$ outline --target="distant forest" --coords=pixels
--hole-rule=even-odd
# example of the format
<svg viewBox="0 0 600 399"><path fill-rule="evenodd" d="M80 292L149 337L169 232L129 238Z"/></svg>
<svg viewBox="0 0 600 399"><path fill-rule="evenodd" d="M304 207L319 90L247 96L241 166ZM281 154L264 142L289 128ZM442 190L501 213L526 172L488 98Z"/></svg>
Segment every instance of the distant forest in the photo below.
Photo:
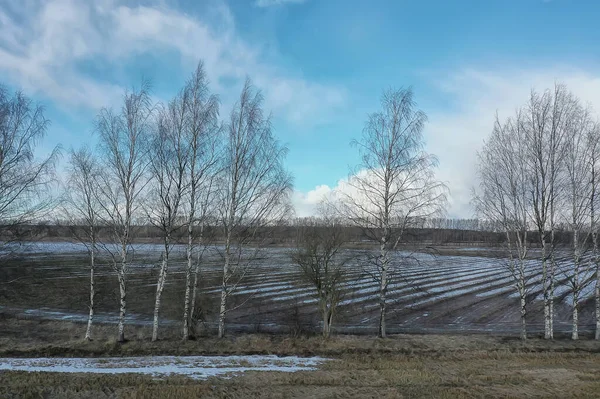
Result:
<svg viewBox="0 0 600 399"><path fill-rule="evenodd" d="M490 223L476 219L440 219L424 220L419 226L406 229L402 243L437 246L463 246L498 247L506 245L507 241L506 233L496 228ZM1 236L5 239L58 241L63 240L71 240L75 237L85 237L85 225L76 225L62 221L22 225L10 229ZM295 246L297 238L303 228L310 227L328 229L321 219L312 217L295 218L276 226L265 226L256 235L256 241L264 245L281 246ZM349 247L363 247L373 243L361 228L340 222ZM158 242L161 238L161 231L159 227L147 224L134 226L136 242ZM195 226L197 236L202 228L206 242L217 244L224 241L220 228L213 225ZM567 246L572 240L573 235L565 225L555 231L555 245L560 246ZM182 227L172 235L174 240L184 244L188 228ZM539 234L535 231L530 231L528 235L529 247L536 247L539 242ZM113 230L108 226L100 226L98 232L99 238L109 239Z"/></svg>

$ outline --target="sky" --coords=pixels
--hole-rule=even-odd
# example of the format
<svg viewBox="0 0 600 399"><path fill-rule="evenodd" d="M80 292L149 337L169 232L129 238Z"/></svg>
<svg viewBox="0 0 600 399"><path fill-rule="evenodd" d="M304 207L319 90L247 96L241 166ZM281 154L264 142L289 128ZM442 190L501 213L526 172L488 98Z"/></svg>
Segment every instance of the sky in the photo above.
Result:
<svg viewBox="0 0 600 399"><path fill-rule="evenodd" d="M440 158L436 176L451 189L447 217L471 218L475 214L470 204L471 190L476 184L476 154L492 129L495 116L507 117L526 101L531 89L545 90L557 82L565 83L582 101L600 109L600 1L545 0L365 1L343 0L135 0L0 0L0 84L21 90L44 106L51 125L37 152L41 157L59 143L65 150L95 143L93 120L102 107L119 106L124 90L137 86L145 78L151 79L155 101L167 101L176 94L200 60L204 62L212 91L220 96L222 118L230 111L247 75L265 96L265 109L272 113L275 136L290 149L285 165L294 176L293 200L298 217L312 215L323 196L342 185L359 161L357 150L349 143L360 136L368 114L379 110L379 99L384 89L412 86L419 108L429 116L424 131L427 151Z"/></svg>

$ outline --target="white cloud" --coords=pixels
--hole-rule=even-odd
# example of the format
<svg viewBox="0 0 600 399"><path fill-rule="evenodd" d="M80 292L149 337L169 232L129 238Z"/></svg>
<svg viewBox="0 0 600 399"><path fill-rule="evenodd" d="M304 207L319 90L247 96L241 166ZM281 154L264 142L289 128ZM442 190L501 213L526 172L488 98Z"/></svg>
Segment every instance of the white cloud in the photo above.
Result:
<svg viewBox="0 0 600 399"><path fill-rule="evenodd" d="M122 88L100 76L92 76L83 72L78 66L82 63L107 62L117 70L127 63L135 62L135 57L141 54L148 54L160 57L166 51L176 51L190 73L197 60L203 60L214 91L222 95L226 102L232 102L240 89L243 80L248 74L264 93L266 105L279 117L296 124L327 117L329 111L344 104L346 94L343 88L312 82L293 72L285 71L268 61L262 49L245 41L237 34L232 14L224 3L214 4L202 12L202 20L161 3L153 6L135 5L119 0L105 0L97 2L85 2L70 0L52 0L44 2L36 1L22 3L10 12L0 9L0 70L16 84L30 91L38 91L64 105L81 105L95 109L120 98ZM133 82L126 82L128 88Z"/></svg>
<svg viewBox="0 0 600 399"><path fill-rule="evenodd" d="M557 67L540 70L528 70L509 68L503 70L465 69L452 74L446 80L437 82L441 96L448 97L452 105L443 111L429 112L429 122L426 127L427 149L439 157L440 165L437 175L439 179L447 182L451 190L449 216L466 218L474 216L470 203L472 187L476 186L476 153L491 132L496 112L501 119L511 116L515 110L526 102L532 88L541 91L552 87L556 81L565 83L570 90L583 101L600 106L600 76L579 69Z"/></svg>
<svg viewBox="0 0 600 399"><path fill-rule="evenodd" d="M260 7L266 7L279 6L287 4L300 4L306 2L306 0L256 0L254 4L255 6Z"/></svg>
<svg viewBox="0 0 600 399"><path fill-rule="evenodd" d="M304 217L316 215L318 204L322 201L330 196L333 190L327 185L318 185L313 189L305 193L299 191L295 191L292 196L292 203L295 209L297 217Z"/></svg>
<svg viewBox="0 0 600 399"><path fill-rule="evenodd" d="M295 208L297 217L313 216L316 215L318 205L325 200L334 202L347 196L355 199L365 195L359 192L355 187L349 184L349 180L352 176L339 179L333 188L327 185L319 185L305 193L299 191L295 191L292 197L292 202ZM365 169L360 169L356 175L362 178L368 177L369 171Z"/></svg>
<svg viewBox="0 0 600 399"><path fill-rule="evenodd" d="M511 116L515 110L526 102L532 88L541 91L552 87L556 81L566 84L569 89L584 102L596 106L596 110L600 110L600 74L595 74L579 69L559 67L540 70L528 70L509 68L500 71L496 70L470 68L457 71L446 76L444 80L433 79L437 91L436 96L443 98L445 105L443 110L433 110L423 109L428 113L429 121L424 129L427 142L427 151L437 155L439 159L439 167L436 172L437 179L446 182L450 189L448 217L469 218L474 216L474 212L470 204L472 187L476 186L476 154L491 131L496 113L502 118ZM295 193L295 203L304 215L314 210L313 201L308 200L318 193L329 195L331 191L347 189L347 179L342 177L334 188L319 186L307 193Z"/></svg>

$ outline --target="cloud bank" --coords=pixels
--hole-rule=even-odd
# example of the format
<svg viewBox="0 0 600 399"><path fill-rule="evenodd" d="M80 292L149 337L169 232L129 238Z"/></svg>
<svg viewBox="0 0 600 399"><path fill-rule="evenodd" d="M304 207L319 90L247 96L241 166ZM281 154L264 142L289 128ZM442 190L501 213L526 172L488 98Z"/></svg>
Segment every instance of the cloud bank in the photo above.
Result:
<svg viewBox="0 0 600 399"><path fill-rule="evenodd" d="M554 82L562 82L582 101L596 107L596 111L600 110L600 75L581 69L566 67L553 67L545 69L530 69L508 68L501 70L478 68L465 68L445 75L443 79L436 76L430 76L430 81L436 92L450 105L441 110L423 109L430 116L424 132L427 142L427 151L437 155L439 159L439 167L436 173L437 178L446 183L450 189L448 217L469 218L475 216L471 203L471 190L476 184L476 154L492 130L496 112L501 119L512 115L515 110L526 102L532 88L541 91L554 87ZM334 190L344 190L349 177L341 177L334 187L320 185L309 191L295 193L294 200L299 215L307 215L314 211L317 202Z"/></svg>
<svg viewBox="0 0 600 399"><path fill-rule="evenodd" d="M105 65L114 72L123 69L124 65L135 63L136 57L147 55L158 59L176 54L187 71L191 71L198 60L203 60L214 91L222 95L226 100L235 98L245 76L250 76L265 95L265 104L277 117L296 125L325 118L329 112L344 104L346 95L343 88L306 80L301 74L279 68L276 62L268 62L269 57L264 50L245 41L238 35L231 12L225 3L218 2L205 5L200 18L183 12L163 1L153 3L143 2L138 5L119 0L102 0L91 2L71 0L34 1L10 2L0 10L0 72L14 84L30 92L36 92L66 107L81 106L95 110L119 100L125 87L129 87L133 82L115 82L102 75L89 73L90 66Z"/></svg>

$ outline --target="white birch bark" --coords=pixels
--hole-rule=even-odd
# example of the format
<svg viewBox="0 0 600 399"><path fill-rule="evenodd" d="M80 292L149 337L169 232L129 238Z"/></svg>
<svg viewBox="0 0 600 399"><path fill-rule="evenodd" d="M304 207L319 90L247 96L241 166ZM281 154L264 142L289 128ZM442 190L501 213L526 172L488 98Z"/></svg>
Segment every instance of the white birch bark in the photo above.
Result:
<svg viewBox="0 0 600 399"><path fill-rule="evenodd" d="M190 338L190 325L193 314L193 309L194 305L193 300L191 303L191 291L192 289L191 284L193 261L193 237L192 230L193 226L192 217L188 222L188 237L186 251L185 285L184 303L183 326L183 340L186 340Z"/></svg>
<svg viewBox="0 0 600 399"><path fill-rule="evenodd" d="M380 313L378 331L378 335L381 339L386 337L386 300L388 281L388 269L389 263L388 254L386 249L385 232L384 234L384 238L382 238L382 242L380 247L381 265L381 274L379 292L379 301Z"/></svg>
<svg viewBox="0 0 600 399"><path fill-rule="evenodd" d="M166 279L168 264L168 250L163 251L163 252L163 258L161 263L161 267L159 272L159 276L156 288L155 303L153 317L153 324L152 341L158 341L159 314L162 294L164 287Z"/></svg>
<svg viewBox="0 0 600 399"><path fill-rule="evenodd" d="M227 309L228 287L228 282L230 270L230 262L229 243L226 244L223 272L221 292L219 313L218 328L218 338L223 338L225 334L225 321Z"/></svg>
<svg viewBox="0 0 600 399"><path fill-rule="evenodd" d="M94 314L95 283L94 273L95 271L95 242L92 242L90 252L90 279L89 300L90 302L89 307L89 311L88 320L85 337L88 341L92 339L92 335L91 333Z"/></svg>

